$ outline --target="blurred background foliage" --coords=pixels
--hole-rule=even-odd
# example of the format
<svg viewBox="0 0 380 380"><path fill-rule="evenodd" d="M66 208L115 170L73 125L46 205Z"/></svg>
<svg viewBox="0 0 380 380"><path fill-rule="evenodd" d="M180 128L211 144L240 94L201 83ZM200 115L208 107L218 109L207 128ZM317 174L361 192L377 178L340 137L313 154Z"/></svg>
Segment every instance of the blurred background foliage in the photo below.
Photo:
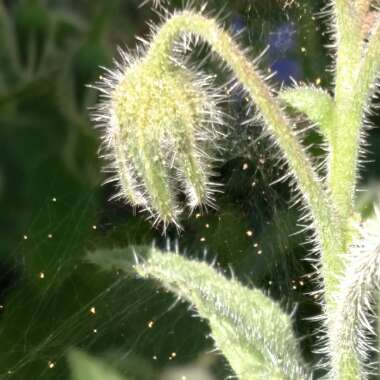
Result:
<svg viewBox="0 0 380 380"><path fill-rule="evenodd" d="M101 171L102 162L97 158L99 135L89 120L89 108L95 104L98 94L85 85L94 83L102 72L101 66L110 66L118 46L132 48L136 45L135 36L146 36L149 31L147 20L159 21L157 12L135 0L0 0L0 308L0 379L70 379L65 353L72 347L80 348L101 358L131 380L176 379L185 372L188 379L223 379L230 371L219 356L209 353L212 346L206 323L193 317L186 304L176 304L172 295L161 292L152 284L124 277L121 273L103 273L86 262L85 253L99 247L121 247L132 244L178 245L186 255L214 260L228 275L232 272L245 283L257 285L279 301L295 316L295 329L300 337L304 354L308 361L318 360L309 349L316 336L309 336L314 323L304 319L319 313L312 296L306 293L312 289L310 264L302 260L308 247L297 223L298 207L290 207L292 192L286 183L271 184L284 173L254 117L254 111L237 89L232 92L226 111L234 116L229 127L218 178L224 185L224 191L217 198L218 210L211 210L206 214L195 213L183 221L184 229L182 233L169 229L167 238L152 228L142 215L120 202L107 202L113 191L112 185L101 186L104 176ZM332 73L326 70L331 60L324 47L329 40L318 12L325 3L321 0L284 1L280 0L208 0L208 9L220 14L228 28L236 32L244 30L240 37L241 44L252 46L252 58L269 45L260 65L264 72L278 72L272 81L277 87L291 83L291 78L332 89ZM370 212L370 204L378 192L380 156L380 134L378 128L369 132L370 156L362 175L363 193L358 204L365 214ZM218 70L221 84L230 78L210 61L204 70ZM304 136L307 143L320 143L320 137L313 132ZM169 9L181 8L181 1L165 1ZM296 115L300 129L306 122ZM318 149L312 149L316 156L322 155Z"/></svg>

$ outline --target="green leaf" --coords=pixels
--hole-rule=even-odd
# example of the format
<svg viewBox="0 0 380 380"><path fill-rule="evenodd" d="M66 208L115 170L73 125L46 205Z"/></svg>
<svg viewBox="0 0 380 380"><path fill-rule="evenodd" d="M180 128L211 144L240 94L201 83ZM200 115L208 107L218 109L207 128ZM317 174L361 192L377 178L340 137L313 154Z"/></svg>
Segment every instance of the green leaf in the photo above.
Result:
<svg viewBox="0 0 380 380"><path fill-rule="evenodd" d="M280 92L279 97L290 106L298 111L303 113L313 122L317 123L319 126L323 135L330 144L331 142L331 123L332 111L334 107L334 101L328 93L320 89L313 87L303 86L294 88L286 89Z"/></svg>
<svg viewBox="0 0 380 380"><path fill-rule="evenodd" d="M141 263L136 262L133 266L134 270L143 278L151 278L159 281L162 286L194 305L200 316L208 320L217 348L223 353L240 380L271 379L309 379L310 375L300 355L297 340L294 336L290 318L282 310L279 305L263 294L260 290L244 287L234 279L228 279L206 263L187 259L175 253L169 252L163 252L154 248L136 247L124 250L98 251L90 256L90 260L109 269L116 268L131 271L132 251L135 257L146 257Z"/></svg>
<svg viewBox="0 0 380 380"><path fill-rule="evenodd" d="M75 380L124 380L126 379L107 366L101 361L92 357L85 353L77 350L73 350L69 352L68 357L69 365L71 369L72 373L72 379Z"/></svg>

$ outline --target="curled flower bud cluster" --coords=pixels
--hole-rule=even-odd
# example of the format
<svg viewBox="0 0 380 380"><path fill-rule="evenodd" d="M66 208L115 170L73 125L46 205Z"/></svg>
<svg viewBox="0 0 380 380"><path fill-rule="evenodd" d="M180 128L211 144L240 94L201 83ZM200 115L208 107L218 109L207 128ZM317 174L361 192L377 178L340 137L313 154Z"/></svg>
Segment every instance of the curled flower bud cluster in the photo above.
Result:
<svg viewBox="0 0 380 380"><path fill-rule="evenodd" d="M167 57L166 61L160 60L148 55L142 58L132 59L122 52L123 61L115 71L110 71L99 87L106 99L98 108L94 119L104 127L104 143L107 157L110 161L111 181L117 181L119 189L115 197L124 199L133 206L141 206L151 214L155 223L163 221L164 227L171 221L178 225L178 215L184 210L178 199L179 192L185 193L189 210L201 205L213 205L212 195L216 185L209 180L212 175L211 165L213 160L209 153L216 147L216 141L219 134L217 126L221 123L221 114L218 110L218 102L219 96L210 90L210 79L195 72Z"/></svg>

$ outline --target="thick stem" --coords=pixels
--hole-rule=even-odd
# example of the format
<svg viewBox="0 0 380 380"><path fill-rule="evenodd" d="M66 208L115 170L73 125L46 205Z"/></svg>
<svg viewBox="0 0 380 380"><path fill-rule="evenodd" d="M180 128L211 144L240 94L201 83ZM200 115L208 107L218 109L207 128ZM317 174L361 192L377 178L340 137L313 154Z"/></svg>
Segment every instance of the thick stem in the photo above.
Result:
<svg viewBox="0 0 380 380"><path fill-rule="evenodd" d="M336 43L337 47L336 60L335 105L335 111L333 116L332 143L330 147L328 174L328 186L342 221L347 222L352 213L357 173L358 150L362 117L362 105L355 96L357 88L356 82L363 44L360 21L355 4L351 1L343 0L336 0L335 5L336 29ZM348 230L348 222L344 227L345 241L349 243Z"/></svg>
<svg viewBox="0 0 380 380"><path fill-rule="evenodd" d="M337 0L338 24L338 36L340 31L340 40L338 37L337 71L335 94L334 139L331 149L328 183L342 219L348 221L351 213L354 198L357 173L357 165L360 146L360 140L361 126L369 96L373 92L376 75L380 61L380 29L378 23L371 36L366 49L364 46L362 22L369 8L369 1L359 0L355 2L357 17L349 17L351 10L349 3L344 0ZM337 380L361 378L361 368L356 345L351 343L356 333L356 324L350 324L347 314L353 311L352 307L345 313L341 308L347 304L346 300L340 300L336 316L330 329L330 347L332 358L332 378ZM345 248L350 244L350 235L348 224L344 230ZM352 292L348 294L348 298L352 297Z"/></svg>
<svg viewBox="0 0 380 380"><path fill-rule="evenodd" d="M342 380L359 378L362 371L358 351L365 348L365 343L359 341L366 333L360 333L371 323L362 320L366 314L363 309L372 303L367 300L371 291L367 291L379 283L379 247L375 245L372 249L364 249L351 259L347 272L344 276L338 296L338 307L331 332L331 346L333 371L332 378ZM380 22L378 21L367 45L364 56L360 64L358 76L356 80L354 98L359 105L356 111L360 114L360 119L364 117L362 109L368 109L369 99L375 88L375 81L380 69ZM369 245L371 238L367 236L363 239L363 244ZM378 231L373 235L378 237Z"/></svg>
<svg viewBox="0 0 380 380"><path fill-rule="evenodd" d="M228 33L221 29L213 19L209 19L203 16L189 12L183 12L174 16L166 22L156 35L146 58L160 65L166 65L172 52L173 46L180 35L184 33L196 34L209 43L212 49L227 65L247 91L257 106L265 122L288 162L290 170L297 180L301 192L311 212L321 247L322 253L322 270L325 283L327 305L333 302L330 296L337 285L336 274L341 272L342 264L339 255L343 250L343 241L339 221L335 213L334 208L322 186L322 182L316 173L308 157L293 131L289 122L277 101L272 95L270 90L258 73L255 67L246 57Z"/></svg>

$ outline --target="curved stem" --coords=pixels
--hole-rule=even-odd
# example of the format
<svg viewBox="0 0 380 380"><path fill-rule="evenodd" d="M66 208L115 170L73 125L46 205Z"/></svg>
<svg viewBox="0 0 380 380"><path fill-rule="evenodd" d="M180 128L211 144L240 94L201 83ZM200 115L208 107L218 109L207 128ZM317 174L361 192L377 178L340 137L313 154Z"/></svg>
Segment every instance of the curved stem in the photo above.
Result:
<svg viewBox="0 0 380 380"><path fill-rule="evenodd" d="M162 26L155 37L145 59L154 61L157 65L166 65L172 52L173 46L180 35L184 33L191 33L199 36L209 44L214 52L222 59L244 87L257 106L265 122L288 162L290 170L296 179L302 194L311 212L323 254L322 259L322 270L325 283L327 304L334 302L330 296L337 285L336 274L342 271L342 263L338 254L343 251L343 243L340 224L327 194L322 187L322 182L316 173L308 157L276 99L272 96L271 91L260 76L255 67L247 58L229 34L219 27L215 20L187 11L175 15Z"/></svg>

